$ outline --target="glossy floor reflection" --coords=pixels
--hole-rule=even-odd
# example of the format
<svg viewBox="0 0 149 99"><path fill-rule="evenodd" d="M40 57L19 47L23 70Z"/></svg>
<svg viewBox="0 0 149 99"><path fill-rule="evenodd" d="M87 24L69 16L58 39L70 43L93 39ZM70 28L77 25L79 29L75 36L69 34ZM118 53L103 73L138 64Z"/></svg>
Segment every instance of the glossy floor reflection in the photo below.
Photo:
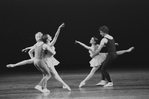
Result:
<svg viewBox="0 0 149 99"><path fill-rule="evenodd" d="M63 89L62 90L62 85L53 77L49 80L48 84L48 88L51 92L49 94L45 94L41 93L35 89L34 88L34 87L40 80L42 76L40 73L24 74L17 74L5 75L1 76L0 85L0 99L148 99L149 95L149 72L147 71L113 71L111 72L110 73L112 78L114 82L114 86L112 87L105 88L101 86L95 86L96 83L99 82L101 76L100 73L96 73L93 78L89 81L88 81L86 85L81 88L78 87L80 82L85 78L88 73L89 72L75 73L66 73L62 75L60 74L63 80L70 86L72 90L70 91Z"/></svg>

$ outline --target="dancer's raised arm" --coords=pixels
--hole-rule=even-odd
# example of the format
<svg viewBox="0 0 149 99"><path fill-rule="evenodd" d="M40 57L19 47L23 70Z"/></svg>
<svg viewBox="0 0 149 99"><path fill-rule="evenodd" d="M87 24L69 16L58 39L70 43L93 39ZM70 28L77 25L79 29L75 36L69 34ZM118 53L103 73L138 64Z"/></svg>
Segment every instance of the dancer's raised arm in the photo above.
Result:
<svg viewBox="0 0 149 99"><path fill-rule="evenodd" d="M65 24L63 22L58 28L58 29L52 41L51 42L51 46L55 46L53 45L55 44L60 32L61 28L64 27Z"/></svg>
<svg viewBox="0 0 149 99"><path fill-rule="evenodd" d="M90 46L88 46L83 43L79 41L75 40L75 43L77 43L84 47L85 48L89 50L92 50Z"/></svg>

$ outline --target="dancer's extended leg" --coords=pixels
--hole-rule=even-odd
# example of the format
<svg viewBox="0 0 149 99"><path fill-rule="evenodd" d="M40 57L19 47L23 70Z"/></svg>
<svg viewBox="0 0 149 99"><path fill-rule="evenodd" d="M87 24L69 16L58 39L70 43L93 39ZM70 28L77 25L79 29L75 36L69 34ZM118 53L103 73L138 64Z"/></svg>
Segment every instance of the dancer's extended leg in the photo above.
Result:
<svg viewBox="0 0 149 99"><path fill-rule="evenodd" d="M27 59L29 60L24 60L15 64L8 64L7 67L12 67L24 65L33 63L33 59Z"/></svg>
<svg viewBox="0 0 149 99"><path fill-rule="evenodd" d="M80 83L79 87L81 87L86 84L86 80L87 82L90 78L91 80L91 78L98 69L100 67L98 66L94 67L93 67L88 76Z"/></svg>
<svg viewBox="0 0 149 99"><path fill-rule="evenodd" d="M66 89L71 90L69 86L63 81L56 70L54 66L52 66L51 69L53 71L51 71L55 78L57 80L61 83L62 83L64 89Z"/></svg>
<svg viewBox="0 0 149 99"><path fill-rule="evenodd" d="M48 67L45 63L45 62L41 60L37 60L35 63L35 65L42 71L40 72L45 72L43 74L45 75L38 84L35 88L37 89L42 92L50 92L47 88L47 82L50 78L51 76L50 71ZM43 87L43 90L41 90L41 88L38 89L37 86Z"/></svg>
<svg viewBox="0 0 149 99"><path fill-rule="evenodd" d="M116 51L117 56L118 55L121 55L125 53L130 52L135 48L133 47L128 48L130 49L124 50Z"/></svg>

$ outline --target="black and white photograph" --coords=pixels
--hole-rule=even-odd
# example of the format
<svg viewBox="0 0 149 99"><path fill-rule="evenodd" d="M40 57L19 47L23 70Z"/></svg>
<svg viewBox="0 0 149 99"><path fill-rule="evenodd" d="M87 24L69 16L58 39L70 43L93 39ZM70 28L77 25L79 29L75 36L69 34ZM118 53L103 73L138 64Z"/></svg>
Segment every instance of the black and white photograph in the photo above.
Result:
<svg viewBox="0 0 149 99"><path fill-rule="evenodd" d="M149 55L149 1L147 0L0 0L0 34L1 48L0 55L1 59L0 80L0 99L148 99L149 95L149 63L148 59Z"/></svg>

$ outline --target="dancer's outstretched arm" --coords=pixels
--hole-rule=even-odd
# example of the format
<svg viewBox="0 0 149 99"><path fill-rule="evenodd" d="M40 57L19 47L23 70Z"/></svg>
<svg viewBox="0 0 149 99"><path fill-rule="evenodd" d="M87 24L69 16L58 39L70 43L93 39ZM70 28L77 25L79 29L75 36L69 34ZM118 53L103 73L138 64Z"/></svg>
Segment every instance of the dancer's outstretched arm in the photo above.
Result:
<svg viewBox="0 0 149 99"><path fill-rule="evenodd" d="M83 43L79 41L75 40L75 43L77 43L84 47L85 48L89 50L91 50L91 47L86 45Z"/></svg>
<svg viewBox="0 0 149 99"><path fill-rule="evenodd" d="M33 46L29 47L27 47L23 49L22 48L22 52L27 52L27 50L31 49Z"/></svg>
<svg viewBox="0 0 149 99"><path fill-rule="evenodd" d="M130 52L135 48L133 47L128 48L130 49L124 50L116 51L117 55L121 55L125 53Z"/></svg>
<svg viewBox="0 0 149 99"><path fill-rule="evenodd" d="M55 46L54 45L56 42L60 32L61 28L64 27L65 24L63 22L58 28L58 29L52 41L51 42L51 46Z"/></svg>

